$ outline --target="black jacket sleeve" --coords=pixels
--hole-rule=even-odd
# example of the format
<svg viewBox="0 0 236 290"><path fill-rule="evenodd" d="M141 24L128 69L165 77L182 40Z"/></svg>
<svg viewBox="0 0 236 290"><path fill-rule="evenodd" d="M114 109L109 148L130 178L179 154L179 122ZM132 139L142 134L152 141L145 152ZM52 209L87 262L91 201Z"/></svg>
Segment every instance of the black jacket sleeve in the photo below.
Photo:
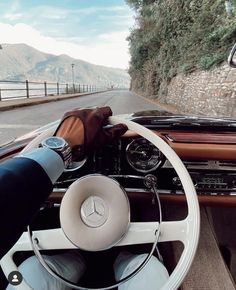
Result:
<svg viewBox="0 0 236 290"><path fill-rule="evenodd" d="M25 226L29 224L34 215L39 209L44 200L48 197L52 190L52 184L50 179L41 166L36 161L22 157L10 159L0 164L0 259L2 258L18 239L24 230Z"/></svg>

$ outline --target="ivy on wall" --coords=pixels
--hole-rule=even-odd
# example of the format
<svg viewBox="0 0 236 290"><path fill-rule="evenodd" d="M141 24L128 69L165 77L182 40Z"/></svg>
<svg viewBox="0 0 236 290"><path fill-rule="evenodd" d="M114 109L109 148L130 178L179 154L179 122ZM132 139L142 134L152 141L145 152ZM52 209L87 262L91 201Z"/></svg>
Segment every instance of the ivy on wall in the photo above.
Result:
<svg viewBox="0 0 236 290"><path fill-rule="evenodd" d="M129 73L132 79L132 89L136 91L141 92L148 96L163 97L167 94L168 84L171 79L176 75L180 73L187 74L197 69L206 70L221 63L226 60L231 47L236 40L236 0L227 1L221 0L126 0L129 5L136 11L136 23L132 30L128 39L130 48L131 58ZM227 13L226 2L231 2L233 9L231 14Z"/></svg>

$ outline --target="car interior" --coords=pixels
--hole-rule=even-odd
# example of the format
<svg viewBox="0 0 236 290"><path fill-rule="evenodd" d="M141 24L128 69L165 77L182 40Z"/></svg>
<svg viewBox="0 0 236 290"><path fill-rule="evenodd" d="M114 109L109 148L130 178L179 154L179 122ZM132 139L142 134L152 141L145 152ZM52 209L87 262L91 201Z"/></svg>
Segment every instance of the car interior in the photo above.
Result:
<svg viewBox="0 0 236 290"><path fill-rule="evenodd" d="M236 197L236 136L234 130L236 123L233 119L226 119L176 115L172 115L155 111L146 111L132 114L124 117L150 130L159 137L175 151L182 161L190 175L195 188L200 206L201 220L201 228L198 248L192 266L179 289L235 289L236 267L235 215ZM105 176L117 181L127 194L130 204L131 222L148 222L159 221L160 211L153 184L160 198L163 221L184 220L188 214L189 210L181 181L173 166L161 151L149 141L133 131L129 130L123 137L89 155L82 161L73 163L69 169L65 171L54 185L53 192L35 217L30 227L32 231L56 228L60 228L59 212L62 199L71 184L86 176L100 175ZM128 251L132 253L149 253L152 247L151 243L141 243L137 245L127 245L99 251L91 251L77 249L84 257L88 266L86 272L79 285L90 288L105 287L115 282L113 268L114 258L122 251ZM183 247L182 243L177 241L160 242L154 251L154 255L161 259L171 275L181 258ZM32 137L25 139L21 139L16 143L1 148L1 160L5 160L21 151ZM14 262L18 265L29 256L33 255L33 251L19 251L14 254ZM48 254L59 253L65 251L57 249L41 251ZM1 285L8 285L2 272Z"/></svg>

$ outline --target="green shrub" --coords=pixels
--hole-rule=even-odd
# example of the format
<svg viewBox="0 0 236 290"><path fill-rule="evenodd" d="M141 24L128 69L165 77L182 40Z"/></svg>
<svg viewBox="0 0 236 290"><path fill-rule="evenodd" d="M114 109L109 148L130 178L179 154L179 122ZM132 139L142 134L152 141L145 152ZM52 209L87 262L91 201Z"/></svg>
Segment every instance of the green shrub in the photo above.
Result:
<svg viewBox="0 0 236 290"><path fill-rule="evenodd" d="M214 63L215 61L214 56L204 56L200 58L199 63L200 68L206 70L210 68Z"/></svg>
<svg viewBox="0 0 236 290"><path fill-rule="evenodd" d="M215 64L219 64L220 63L226 59L224 54L213 54L215 55L204 56L200 58L199 63L199 68L204 69L202 70L207 70Z"/></svg>
<svg viewBox="0 0 236 290"><path fill-rule="evenodd" d="M157 95L164 95L169 81L178 73L182 73L187 74L196 69L202 69L207 70L227 59L228 52L236 38L236 11L232 17L228 17L225 10L225 0L158 0L126 0L136 11L136 24L128 38L129 42L131 57L130 69L129 70L131 77L140 90L153 92ZM155 81L150 82L150 78L146 77L147 66L155 77ZM236 0L230 0L235 2L236 7ZM150 62L153 66L150 68ZM150 89L150 85L154 87Z"/></svg>
<svg viewBox="0 0 236 290"><path fill-rule="evenodd" d="M194 68L193 64L187 63L184 64L179 66L179 70L178 72L186 74L193 72L195 70L195 66Z"/></svg>

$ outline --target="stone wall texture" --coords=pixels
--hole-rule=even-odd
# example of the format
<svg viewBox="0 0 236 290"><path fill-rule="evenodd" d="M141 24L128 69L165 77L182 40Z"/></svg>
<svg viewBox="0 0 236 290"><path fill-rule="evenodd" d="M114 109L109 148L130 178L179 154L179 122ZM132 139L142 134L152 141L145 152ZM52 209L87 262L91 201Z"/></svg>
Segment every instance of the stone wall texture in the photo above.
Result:
<svg viewBox="0 0 236 290"><path fill-rule="evenodd" d="M165 99L165 103L177 106L180 112L193 114L213 116L221 116L236 117L236 68L230 68L227 63L223 63L223 64L208 71L196 71L187 75L180 74L173 78L168 86L168 93Z"/></svg>

